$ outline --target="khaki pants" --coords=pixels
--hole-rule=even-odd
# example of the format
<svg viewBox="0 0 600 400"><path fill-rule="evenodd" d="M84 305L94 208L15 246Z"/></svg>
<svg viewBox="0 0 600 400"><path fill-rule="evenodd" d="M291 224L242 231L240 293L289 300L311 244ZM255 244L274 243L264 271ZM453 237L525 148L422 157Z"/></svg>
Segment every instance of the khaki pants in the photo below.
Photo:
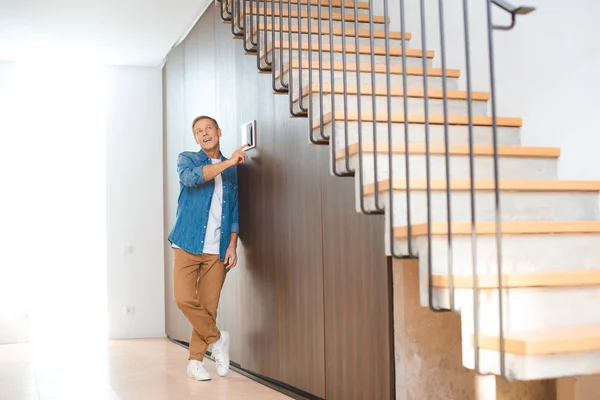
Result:
<svg viewBox="0 0 600 400"><path fill-rule="evenodd" d="M176 304L186 317L193 327L190 342L190 354L189 359L202 361L205 353L209 345L216 342L220 337L220 332L216 324L217 311L221 290L225 279L226 273L223 261L219 260L218 255L196 255L188 253L180 249L174 248L174 295Z"/></svg>

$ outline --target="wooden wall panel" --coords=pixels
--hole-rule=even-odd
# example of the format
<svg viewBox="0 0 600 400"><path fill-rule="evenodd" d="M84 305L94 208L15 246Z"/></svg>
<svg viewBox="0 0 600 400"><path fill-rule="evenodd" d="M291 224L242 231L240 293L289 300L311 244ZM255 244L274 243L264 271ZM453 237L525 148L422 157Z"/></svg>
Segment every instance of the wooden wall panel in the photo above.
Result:
<svg viewBox="0 0 600 400"><path fill-rule="evenodd" d="M371 216L359 214L355 211L354 188L354 179L324 176L322 180L324 256L326 374L328 383L326 393L326 399L362 400L367 399L377 400L394 398L393 351L392 320L390 314L391 289L388 262L385 252L384 239L385 218L381 215Z"/></svg>
<svg viewBox="0 0 600 400"><path fill-rule="evenodd" d="M196 150L186 137L190 120L198 114L214 115L223 129L223 151L227 156L240 145L238 137L240 123L257 119L258 148L250 152L250 161L239 168L241 236L238 267L228 274L222 294L219 312L219 325L232 333L232 360L249 370L283 382L322 398L341 400L350 400L368 392L370 400L391 399L388 388L391 377L386 344L389 308L386 296L388 284L384 251L382 218L364 216L354 213L353 181L329 177L327 147L308 146L307 120L289 118L288 96L273 96L270 75L258 75L255 57L244 54L241 41L232 39L229 25L221 24L216 8L210 7L185 41L168 56L166 65L165 104L167 118L165 140L170 149L165 159L168 205L165 209L168 232L171 227L178 190L174 189L174 150ZM178 318L173 304L168 304L170 313L168 334L180 340L187 340L190 325ZM184 94L172 100L180 78L185 82ZM383 343L369 343L377 332L383 332ZM185 121L170 123L172 118L180 118Z"/></svg>

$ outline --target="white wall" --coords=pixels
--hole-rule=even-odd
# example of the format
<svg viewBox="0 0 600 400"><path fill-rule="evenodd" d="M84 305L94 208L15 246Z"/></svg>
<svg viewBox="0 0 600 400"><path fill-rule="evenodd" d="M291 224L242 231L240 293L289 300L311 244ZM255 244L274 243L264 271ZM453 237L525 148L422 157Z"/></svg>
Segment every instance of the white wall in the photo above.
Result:
<svg viewBox="0 0 600 400"><path fill-rule="evenodd" d="M516 27L511 31L496 31L494 36L497 76L498 116L523 117L523 145L556 146L562 148L559 174L562 179L600 179L600 158L595 154L600 145L600 120L594 116L600 106L600 73L600 27L596 24L600 17L600 3L596 0L509 0L516 5L527 5L537 7L533 13L518 18ZM469 8L473 90L489 90L489 70L486 25L486 0L468 0ZM445 0L446 42L448 49L448 68L462 69L461 88L466 89L465 76L463 9L461 0ZM427 48L437 51L434 66L441 66L438 2L426 0ZM406 0L406 31L413 33L410 48L421 48L420 0ZM399 2L389 1L393 30L400 30ZM509 22L509 15L494 7L494 21L499 24ZM378 2L378 10L381 14L382 6Z"/></svg>
<svg viewBox="0 0 600 400"><path fill-rule="evenodd" d="M64 65L0 63L0 180L3 186L0 207L0 343L53 338L81 339L165 336L162 181L162 76L159 68L105 68L71 64ZM122 254L122 245L131 245L133 251L126 255ZM133 315L124 315L125 306L135 306Z"/></svg>
<svg viewBox="0 0 600 400"><path fill-rule="evenodd" d="M2 314L14 320L26 313L31 332L22 329L12 330L22 336L17 341L31 337L35 340L51 340L63 338L86 338L106 336L105 187L105 120L104 73L101 68L73 64L59 65L47 62L28 64L1 64L0 73L3 88L0 92L0 180L3 184L0 209L1 226L0 273Z"/></svg>
<svg viewBox="0 0 600 400"><path fill-rule="evenodd" d="M162 74L159 68L114 67L108 69L107 181L107 242L109 338L165 337L164 276L163 182L162 131ZM132 314L125 314L126 307L135 307ZM131 253L124 254L124 246L131 246Z"/></svg>
<svg viewBox="0 0 600 400"><path fill-rule="evenodd" d="M14 213L20 201L14 194L23 191L23 185L10 164L14 157L10 156L18 142L14 140L9 141L9 136L14 135L13 128L17 122L15 102L15 94L17 90L17 78L18 74L14 63L0 62L0 180L2 184L2 196L0 196L0 257L0 344L28 341L30 337L28 310L25 293L26 286L26 276L24 268L15 268L13 251L23 251L22 247L15 249L15 244L10 242L13 236L19 236L26 230L19 227L19 222Z"/></svg>

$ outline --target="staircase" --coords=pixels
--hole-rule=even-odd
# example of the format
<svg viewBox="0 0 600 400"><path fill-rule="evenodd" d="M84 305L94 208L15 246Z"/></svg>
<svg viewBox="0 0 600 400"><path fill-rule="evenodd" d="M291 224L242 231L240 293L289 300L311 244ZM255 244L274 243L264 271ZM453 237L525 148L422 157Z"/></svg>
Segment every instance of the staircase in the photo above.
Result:
<svg viewBox="0 0 600 400"><path fill-rule="evenodd" d="M386 251L391 257L419 259L421 305L435 312L455 312L461 314L463 366L482 374L500 375L509 380L534 380L600 373L600 181L557 181L557 165L561 149L521 146L520 130L524 122L519 118L494 115L493 93L458 87L462 71L446 67L442 50L421 49L411 43L411 32L389 31L390 15L374 15L372 3L334 0L219 0L217 7L248 55L256 57L258 72L271 75L273 93L289 97L290 116L308 119L308 143L330 146L331 173L341 177L354 177L357 213L386 214ZM490 0L489 7L500 6L514 17L532 10L513 7L503 1Z"/></svg>

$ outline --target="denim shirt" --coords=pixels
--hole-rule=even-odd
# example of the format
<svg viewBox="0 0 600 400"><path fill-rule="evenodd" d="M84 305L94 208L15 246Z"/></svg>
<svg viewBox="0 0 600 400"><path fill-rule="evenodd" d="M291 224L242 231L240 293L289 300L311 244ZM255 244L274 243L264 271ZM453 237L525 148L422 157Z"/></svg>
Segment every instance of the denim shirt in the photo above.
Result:
<svg viewBox="0 0 600 400"><path fill-rule="evenodd" d="M212 199L215 188L215 180L205 181L202 171L204 166L212 164L211 160L202 150L198 152L183 152L178 156L177 169L180 182L180 191L175 224L167 240L189 253L202 255ZM231 167L222 172L223 192L222 217L219 260L224 260L226 251L229 245L231 232L239 233L238 212L238 194L237 167ZM225 158L221 153L221 160L225 162Z"/></svg>

